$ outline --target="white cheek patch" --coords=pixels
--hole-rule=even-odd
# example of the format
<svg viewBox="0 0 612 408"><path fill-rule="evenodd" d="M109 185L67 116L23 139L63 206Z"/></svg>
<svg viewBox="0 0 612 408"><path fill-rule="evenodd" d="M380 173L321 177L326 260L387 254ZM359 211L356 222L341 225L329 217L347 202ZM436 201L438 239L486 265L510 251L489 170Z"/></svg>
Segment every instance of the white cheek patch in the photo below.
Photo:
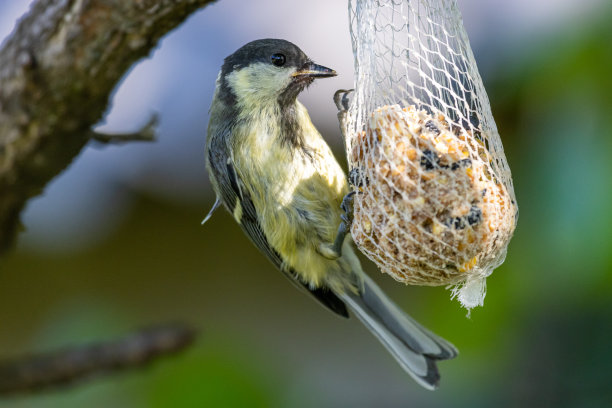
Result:
<svg viewBox="0 0 612 408"><path fill-rule="evenodd" d="M291 81L291 70L280 68L268 63L256 63L235 71L227 75L227 80L239 103L248 106L255 106L267 100L276 100L276 97L288 86Z"/></svg>

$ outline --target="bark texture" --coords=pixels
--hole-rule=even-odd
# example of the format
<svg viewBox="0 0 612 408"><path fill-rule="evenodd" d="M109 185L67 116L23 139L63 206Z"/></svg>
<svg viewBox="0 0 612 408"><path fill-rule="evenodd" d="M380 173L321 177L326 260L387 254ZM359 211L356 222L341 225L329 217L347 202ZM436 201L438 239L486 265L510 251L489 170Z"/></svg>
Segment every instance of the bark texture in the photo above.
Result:
<svg viewBox="0 0 612 408"><path fill-rule="evenodd" d="M20 21L12 35L5 42L0 50L0 255L11 246L19 228L19 216L27 200L41 193L48 182L71 163L91 137L91 127L101 119L113 89L130 67L154 48L161 37L179 25L192 13L214 0L38 0Z"/></svg>
<svg viewBox="0 0 612 408"><path fill-rule="evenodd" d="M24 393L32 393L69 385L89 379L146 366L153 361L163 357L170 356L184 350L193 344L197 334L195 330L184 325L172 324L145 329L118 339L89 345L75 346L61 350L23 357L7 361L0 362L0 396Z"/></svg>

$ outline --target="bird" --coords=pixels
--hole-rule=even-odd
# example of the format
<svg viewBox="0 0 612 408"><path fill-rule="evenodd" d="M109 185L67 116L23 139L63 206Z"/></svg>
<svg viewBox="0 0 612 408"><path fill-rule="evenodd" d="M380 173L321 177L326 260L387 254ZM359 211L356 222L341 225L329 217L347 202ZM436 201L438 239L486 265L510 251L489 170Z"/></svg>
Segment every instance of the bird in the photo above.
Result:
<svg viewBox="0 0 612 408"><path fill-rule="evenodd" d="M217 199L203 223L222 205L227 210L258 249L293 283L340 317L349 317L349 310L366 326L416 382L427 389L435 389L439 384L440 377L437 362L455 357L459 352L453 345L422 326L393 303L363 270L350 240L336 236L343 219L342 203L349 192L347 178L328 145L313 124L305 107L296 97L316 79L337 76L337 71L314 63L297 45L283 39L261 39L247 43L225 59L218 75L210 109L205 152L208 174Z"/></svg>

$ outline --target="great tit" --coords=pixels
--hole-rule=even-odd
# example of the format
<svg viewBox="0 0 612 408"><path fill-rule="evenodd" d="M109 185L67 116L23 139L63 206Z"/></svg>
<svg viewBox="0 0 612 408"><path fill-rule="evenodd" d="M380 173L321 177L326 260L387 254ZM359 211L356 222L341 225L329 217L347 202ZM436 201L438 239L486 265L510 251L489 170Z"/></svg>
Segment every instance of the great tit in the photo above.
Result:
<svg viewBox="0 0 612 408"><path fill-rule="evenodd" d="M340 316L347 317L349 308L382 343L410 375L425 388L435 389L440 379L436 361L454 358L458 352L453 345L429 331L399 309L363 271L349 239L340 242L340 252L333 249L342 214L341 204L348 191L346 176L325 141L312 123L305 107L297 100L297 96L316 79L336 76L336 71L314 63L300 48L288 41L277 39L262 39L248 43L226 58L218 75L210 113L205 156L211 182L218 199L205 221L221 203L228 210L254 244L298 287L309 293L326 307Z"/></svg>

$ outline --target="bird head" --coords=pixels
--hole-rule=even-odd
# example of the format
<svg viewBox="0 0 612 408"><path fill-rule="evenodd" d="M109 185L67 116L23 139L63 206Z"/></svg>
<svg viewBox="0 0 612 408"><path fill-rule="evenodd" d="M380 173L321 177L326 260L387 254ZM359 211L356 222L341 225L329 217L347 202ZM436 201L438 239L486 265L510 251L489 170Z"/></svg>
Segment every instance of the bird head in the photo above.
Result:
<svg viewBox="0 0 612 408"><path fill-rule="evenodd" d="M289 41L277 39L263 39L248 43L226 58L219 76L221 97L232 102L237 102L241 104L254 105L271 102L279 102L281 106L293 103L301 92L317 78L331 77L337 75L334 70L316 64L299 48Z"/></svg>

